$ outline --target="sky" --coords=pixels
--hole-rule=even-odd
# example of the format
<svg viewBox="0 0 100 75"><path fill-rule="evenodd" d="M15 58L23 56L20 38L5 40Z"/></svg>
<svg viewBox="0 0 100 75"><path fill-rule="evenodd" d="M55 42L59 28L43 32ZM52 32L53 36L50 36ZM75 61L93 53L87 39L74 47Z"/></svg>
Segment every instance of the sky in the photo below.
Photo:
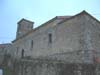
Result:
<svg viewBox="0 0 100 75"><path fill-rule="evenodd" d="M24 18L31 21L35 22L34 27L37 27L49 20L56 16L63 16L70 15L74 15L84 10L85 10L93 16L97 18L99 21L100 19L100 0L0 0L0 44L5 43L9 43L15 39L16 35L17 26L17 22L21 20L23 18Z"/></svg>

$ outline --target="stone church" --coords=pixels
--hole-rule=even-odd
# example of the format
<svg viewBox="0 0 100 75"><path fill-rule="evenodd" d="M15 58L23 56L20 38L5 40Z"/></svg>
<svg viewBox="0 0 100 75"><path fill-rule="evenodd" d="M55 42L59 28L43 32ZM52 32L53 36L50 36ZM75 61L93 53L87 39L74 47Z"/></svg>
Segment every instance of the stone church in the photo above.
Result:
<svg viewBox="0 0 100 75"><path fill-rule="evenodd" d="M34 28L34 22L24 19L20 20L17 24L18 24L17 29L16 36L15 40L12 41L12 43L2 44L0 44L0 68L3 69L3 75L100 75L100 64L99 66L100 60L100 21L99 21L95 18L85 11L83 11L73 16L57 16L50 20L46 22L40 26L36 28Z"/></svg>

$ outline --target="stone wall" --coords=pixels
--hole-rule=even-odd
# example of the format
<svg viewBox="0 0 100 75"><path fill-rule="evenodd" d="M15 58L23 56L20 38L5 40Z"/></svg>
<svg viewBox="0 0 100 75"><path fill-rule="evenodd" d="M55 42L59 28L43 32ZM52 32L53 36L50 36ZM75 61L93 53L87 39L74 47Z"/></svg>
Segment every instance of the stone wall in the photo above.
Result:
<svg viewBox="0 0 100 75"><path fill-rule="evenodd" d="M96 66L92 64L80 64L76 63L78 64L70 63L66 63L62 61L53 60L49 60L45 59L46 60L40 59L37 58L37 59L28 60L24 59L21 60L19 65L15 67L17 67L16 70L17 68L16 72L17 73L13 75L96 75L95 68L96 70Z"/></svg>
<svg viewBox="0 0 100 75"><path fill-rule="evenodd" d="M57 53L70 52L68 51L80 50L80 44L79 42L80 38L80 34L81 30L78 28L81 24L81 22L83 19L84 18L77 17L73 19L72 18L69 22L68 20L67 22L60 25L55 25L55 21L52 22L36 30L30 34L25 37L20 39L14 43L14 47L15 46L19 48L17 56L19 56L17 57L21 56L21 52L23 48L25 51L25 56L29 56L33 57L40 56L45 56ZM51 33L52 35L52 43L51 45L48 41L48 34ZM31 42L33 39L34 45L33 43L33 47L31 50Z"/></svg>
<svg viewBox="0 0 100 75"><path fill-rule="evenodd" d="M56 24L57 20L53 20L52 22L43 24L43 26L41 26L35 29L24 37L14 42L11 46L12 47L6 48L6 53L4 49L4 54L10 54L10 57L6 56L7 58L4 56L4 60L5 61L1 62L3 59L0 60L0 66L2 62L3 63L3 68L6 64L6 66L9 70L9 67L12 74L13 75L96 75L100 71L97 62L94 61L95 56L96 57L100 57L99 49L100 49L100 28L100 23L96 20L90 16L86 14L79 14L81 15L74 16L70 19L67 19L66 21ZM53 35L52 36L52 42L49 42L49 34Z"/></svg>
<svg viewBox="0 0 100 75"><path fill-rule="evenodd" d="M100 48L99 43L100 45L99 39L100 41L99 37L100 31L99 33L100 24L90 16L86 14L82 14L72 18L73 19L67 20L65 22L55 25L56 21L56 20L53 21L49 23L45 23L47 24L45 25L33 30L32 33L28 34L28 35L20 39L13 43L14 46L16 51L15 52L16 57L20 58L22 53L22 48L24 51L24 55L25 57L29 57L34 58L40 56L46 56L51 55L56 53L60 53L76 51L83 50L84 56L83 55L84 61L89 62L93 62L93 51L96 51L98 54L98 52ZM50 32L52 35L52 43L49 43L48 40L49 40L48 35ZM31 49L31 43L33 40L33 46ZM98 55L99 57L99 54Z"/></svg>

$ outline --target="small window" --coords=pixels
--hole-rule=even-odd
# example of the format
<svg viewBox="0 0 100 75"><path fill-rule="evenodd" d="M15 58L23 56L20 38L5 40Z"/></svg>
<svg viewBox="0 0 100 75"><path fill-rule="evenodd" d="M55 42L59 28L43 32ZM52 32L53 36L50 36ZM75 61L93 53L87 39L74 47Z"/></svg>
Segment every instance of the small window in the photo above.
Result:
<svg viewBox="0 0 100 75"><path fill-rule="evenodd" d="M31 42L31 50L33 47L33 39Z"/></svg>
<svg viewBox="0 0 100 75"><path fill-rule="evenodd" d="M52 43L52 34L50 32L48 35L49 41L48 39L49 43Z"/></svg>
<svg viewBox="0 0 100 75"><path fill-rule="evenodd" d="M19 47L17 47L16 55L17 54L18 54Z"/></svg>
<svg viewBox="0 0 100 75"><path fill-rule="evenodd" d="M24 55L24 49L22 49L21 56L23 59Z"/></svg>

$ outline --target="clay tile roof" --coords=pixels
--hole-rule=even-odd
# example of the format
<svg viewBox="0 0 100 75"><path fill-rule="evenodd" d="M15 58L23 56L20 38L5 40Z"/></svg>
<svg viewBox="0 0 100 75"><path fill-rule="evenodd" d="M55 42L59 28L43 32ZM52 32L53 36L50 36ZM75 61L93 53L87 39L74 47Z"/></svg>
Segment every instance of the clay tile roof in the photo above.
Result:
<svg viewBox="0 0 100 75"><path fill-rule="evenodd" d="M0 48L4 48L11 45L10 43L5 43L7 44L0 44Z"/></svg>

